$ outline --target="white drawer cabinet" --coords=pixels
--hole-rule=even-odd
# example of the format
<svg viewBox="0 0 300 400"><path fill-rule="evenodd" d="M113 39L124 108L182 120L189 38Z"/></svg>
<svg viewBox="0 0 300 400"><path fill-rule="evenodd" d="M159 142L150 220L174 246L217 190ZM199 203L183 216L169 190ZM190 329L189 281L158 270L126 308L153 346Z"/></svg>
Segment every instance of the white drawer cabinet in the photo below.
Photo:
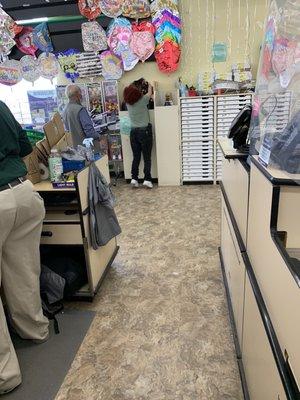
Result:
<svg viewBox="0 0 300 400"><path fill-rule="evenodd" d="M222 176L222 158L217 150L217 139L220 137L227 137L232 122L237 115L244 106L252 103L252 94L246 93L239 93L232 95L218 95L184 98L180 98L181 137L182 173L182 182L190 182L191 178L184 173L185 168L188 162L201 164L203 160L209 158L209 165L211 169L208 175L203 176L201 175L193 176L192 180L201 182L210 180L214 182L220 180ZM284 108L284 104L285 99L282 99L283 108L282 113L286 112ZM189 151L190 147L194 150ZM211 151L207 152L208 147ZM280 129L279 125L276 129Z"/></svg>

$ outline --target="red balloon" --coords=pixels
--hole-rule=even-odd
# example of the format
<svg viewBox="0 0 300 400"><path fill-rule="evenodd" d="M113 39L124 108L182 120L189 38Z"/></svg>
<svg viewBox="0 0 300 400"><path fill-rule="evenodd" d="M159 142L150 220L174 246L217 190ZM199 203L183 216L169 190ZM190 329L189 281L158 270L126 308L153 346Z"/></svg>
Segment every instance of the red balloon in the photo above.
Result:
<svg viewBox="0 0 300 400"><path fill-rule="evenodd" d="M24 27L19 35L15 38L16 44L20 51L21 51L25 54L35 56L35 54L38 48L34 45L33 40L33 28L31 27Z"/></svg>
<svg viewBox="0 0 300 400"><path fill-rule="evenodd" d="M80 13L84 16L89 20L95 20L101 13L100 5L100 1L98 0L78 0L78 5Z"/></svg>

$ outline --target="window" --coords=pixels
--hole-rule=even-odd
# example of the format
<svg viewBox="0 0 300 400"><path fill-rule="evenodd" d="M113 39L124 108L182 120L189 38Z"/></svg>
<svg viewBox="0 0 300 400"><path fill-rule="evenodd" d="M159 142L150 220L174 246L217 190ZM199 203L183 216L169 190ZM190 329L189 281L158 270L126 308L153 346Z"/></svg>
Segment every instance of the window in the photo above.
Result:
<svg viewBox="0 0 300 400"><path fill-rule="evenodd" d="M51 118L52 113L56 111L57 107L56 94L56 79L51 84L51 81L43 78L40 78L33 83L23 80L17 84L11 87L3 85L0 85L0 100L6 103L18 121L23 125L33 125L37 128L41 126Z"/></svg>

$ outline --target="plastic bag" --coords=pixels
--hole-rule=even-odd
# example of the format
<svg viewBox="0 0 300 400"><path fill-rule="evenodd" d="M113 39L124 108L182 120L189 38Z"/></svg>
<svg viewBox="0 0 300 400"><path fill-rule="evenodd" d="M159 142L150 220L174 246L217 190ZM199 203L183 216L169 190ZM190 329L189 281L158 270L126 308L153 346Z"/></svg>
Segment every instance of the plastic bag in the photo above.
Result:
<svg viewBox="0 0 300 400"><path fill-rule="evenodd" d="M127 116L121 116L120 119L120 130L121 134L128 135L130 135L131 129L131 122L129 117Z"/></svg>
<svg viewBox="0 0 300 400"><path fill-rule="evenodd" d="M44 52L52 52L53 48L48 28L46 23L45 22L36 26L33 31L33 42L38 48L40 50Z"/></svg>

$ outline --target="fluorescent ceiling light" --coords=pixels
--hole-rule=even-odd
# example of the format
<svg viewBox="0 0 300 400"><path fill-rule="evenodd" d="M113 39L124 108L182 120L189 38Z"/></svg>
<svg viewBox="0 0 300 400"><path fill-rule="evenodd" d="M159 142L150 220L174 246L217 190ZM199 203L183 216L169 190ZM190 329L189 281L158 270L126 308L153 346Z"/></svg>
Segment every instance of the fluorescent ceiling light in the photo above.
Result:
<svg viewBox="0 0 300 400"><path fill-rule="evenodd" d="M38 18L23 20L18 20L15 22L19 25L21 25L26 24L26 25L30 24L34 24L43 22L47 22L48 21L48 17L40 17L42 18Z"/></svg>

